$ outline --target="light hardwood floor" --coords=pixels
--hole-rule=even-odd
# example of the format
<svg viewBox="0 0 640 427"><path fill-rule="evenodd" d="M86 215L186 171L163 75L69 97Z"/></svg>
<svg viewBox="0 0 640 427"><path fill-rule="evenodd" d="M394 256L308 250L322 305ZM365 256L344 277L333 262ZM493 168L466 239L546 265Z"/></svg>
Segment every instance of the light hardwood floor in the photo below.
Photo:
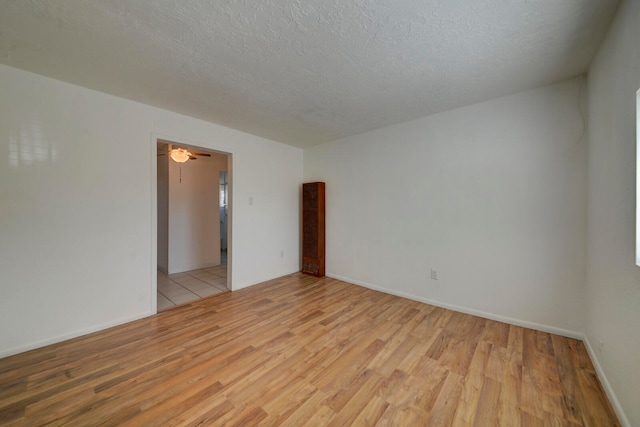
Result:
<svg viewBox="0 0 640 427"><path fill-rule="evenodd" d="M234 425L343 426L347 425L440 426L619 426L599 383L583 344L579 341L454 312L331 279L294 274L239 291L221 294L163 312L155 316L69 341L0 360L0 425L122 425L126 426L203 425Z"/></svg>

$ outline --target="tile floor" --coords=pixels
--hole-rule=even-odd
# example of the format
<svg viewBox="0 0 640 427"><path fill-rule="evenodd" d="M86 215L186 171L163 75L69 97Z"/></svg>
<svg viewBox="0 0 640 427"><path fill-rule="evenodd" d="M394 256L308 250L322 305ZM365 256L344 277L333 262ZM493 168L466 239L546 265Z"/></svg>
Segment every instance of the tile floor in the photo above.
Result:
<svg viewBox="0 0 640 427"><path fill-rule="evenodd" d="M160 310L166 309L177 305L186 303L222 292L227 291L227 269L225 264L213 267L168 275L158 270L157 299L157 309Z"/></svg>

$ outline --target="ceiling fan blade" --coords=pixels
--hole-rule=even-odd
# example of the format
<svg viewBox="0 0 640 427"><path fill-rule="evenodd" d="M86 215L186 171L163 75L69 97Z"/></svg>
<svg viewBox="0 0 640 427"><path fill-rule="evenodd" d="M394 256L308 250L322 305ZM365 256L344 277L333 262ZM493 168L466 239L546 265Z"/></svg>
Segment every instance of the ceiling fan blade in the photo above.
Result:
<svg viewBox="0 0 640 427"><path fill-rule="evenodd" d="M189 156L189 159L192 160L197 160L197 158L193 156Z"/></svg>
<svg viewBox="0 0 640 427"><path fill-rule="evenodd" d="M158 154L158 156L165 156L169 154L167 153L160 153L162 154Z"/></svg>
<svg viewBox="0 0 640 427"><path fill-rule="evenodd" d="M191 154L198 156L212 157L210 153L202 153L198 152L194 152Z"/></svg>

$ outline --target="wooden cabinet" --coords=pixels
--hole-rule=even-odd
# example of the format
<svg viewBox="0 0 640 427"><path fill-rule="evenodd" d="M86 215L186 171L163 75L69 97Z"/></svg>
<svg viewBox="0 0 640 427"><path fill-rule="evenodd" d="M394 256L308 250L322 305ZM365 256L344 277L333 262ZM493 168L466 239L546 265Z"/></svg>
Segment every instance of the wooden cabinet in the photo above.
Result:
<svg viewBox="0 0 640 427"><path fill-rule="evenodd" d="M325 275L325 182L303 183L302 194L302 220L303 224L302 237L302 273L320 277Z"/></svg>

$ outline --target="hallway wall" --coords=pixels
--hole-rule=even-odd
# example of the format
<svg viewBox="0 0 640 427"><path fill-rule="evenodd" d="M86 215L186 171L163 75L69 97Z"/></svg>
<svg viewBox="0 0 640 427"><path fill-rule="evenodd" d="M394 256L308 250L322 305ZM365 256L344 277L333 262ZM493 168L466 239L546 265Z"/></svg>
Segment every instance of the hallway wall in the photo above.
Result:
<svg viewBox="0 0 640 427"><path fill-rule="evenodd" d="M171 274L220 265L220 221L219 198L219 173L227 169L227 155L212 153L211 157L200 157L196 160L190 160L182 164L168 160L168 265L168 273Z"/></svg>

